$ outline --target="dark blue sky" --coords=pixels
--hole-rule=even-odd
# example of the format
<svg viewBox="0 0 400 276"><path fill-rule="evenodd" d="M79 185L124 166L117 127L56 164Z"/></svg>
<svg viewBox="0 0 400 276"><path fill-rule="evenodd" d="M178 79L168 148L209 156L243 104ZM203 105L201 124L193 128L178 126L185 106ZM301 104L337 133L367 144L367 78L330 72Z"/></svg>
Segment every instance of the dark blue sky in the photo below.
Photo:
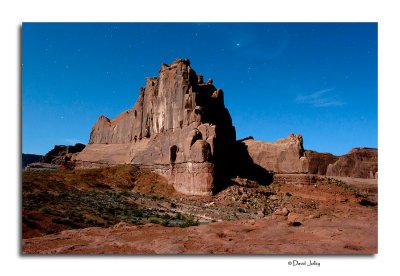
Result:
<svg viewBox="0 0 400 276"><path fill-rule="evenodd" d="M239 139L251 135L257 140L273 141L286 136L291 132L303 134L305 149L344 154L354 147L377 147L377 23L219 23L183 23L169 24L161 23L77 24L24 23L22 29L22 152L44 154L56 144L88 143L91 127L101 114L111 118L133 106L139 94L139 88L145 84L145 76L157 76L161 63L170 63L177 58L189 58L194 69L206 79L213 78L215 86L224 90L226 105L230 111Z"/></svg>

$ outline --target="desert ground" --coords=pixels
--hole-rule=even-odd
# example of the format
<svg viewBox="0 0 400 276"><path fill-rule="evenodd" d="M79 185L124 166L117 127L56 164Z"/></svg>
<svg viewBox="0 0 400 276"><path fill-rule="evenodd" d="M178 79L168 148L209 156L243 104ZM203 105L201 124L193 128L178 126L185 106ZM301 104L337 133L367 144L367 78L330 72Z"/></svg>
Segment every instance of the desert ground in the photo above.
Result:
<svg viewBox="0 0 400 276"><path fill-rule="evenodd" d="M314 185L272 184L264 186L245 178L234 178L218 193L212 196L189 196L178 193L160 176L131 165L94 169L71 170L62 167L55 171L27 171L22 174L22 254L29 254L374 254L378 252L377 179L335 178L318 176L318 180Z"/></svg>

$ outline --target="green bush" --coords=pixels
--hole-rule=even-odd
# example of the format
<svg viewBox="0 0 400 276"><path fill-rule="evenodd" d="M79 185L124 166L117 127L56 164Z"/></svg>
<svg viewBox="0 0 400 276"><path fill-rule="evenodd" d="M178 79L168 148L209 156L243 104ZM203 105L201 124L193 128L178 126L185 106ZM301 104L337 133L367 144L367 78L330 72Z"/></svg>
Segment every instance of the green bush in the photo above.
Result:
<svg viewBox="0 0 400 276"><path fill-rule="evenodd" d="M154 223L158 224L160 221L158 217L156 216L150 216L148 219L148 220L150 223Z"/></svg>
<svg viewBox="0 0 400 276"><path fill-rule="evenodd" d="M196 219L195 218L191 213L189 216L184 218L183 223L179 225L182 228L193 226L198 226L200 224L198 220Z"/></svg>

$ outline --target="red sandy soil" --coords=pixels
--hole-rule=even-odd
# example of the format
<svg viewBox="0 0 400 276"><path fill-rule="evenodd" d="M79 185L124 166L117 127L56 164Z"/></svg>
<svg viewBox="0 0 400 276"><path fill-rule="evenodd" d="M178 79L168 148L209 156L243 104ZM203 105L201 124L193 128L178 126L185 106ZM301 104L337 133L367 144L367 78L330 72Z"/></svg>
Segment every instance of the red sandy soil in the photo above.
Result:
<svg viewBox="0 0 400 276"><path fill-rule="evenodd" d="M364 190L357 190L356 185L352 186L342 182L322 181L315 185L300 186L290 185L272 185L275 195L265 195L268 199L266 206L273 206L273 214L256 214L248 202L235 200L233 194L240 189L245 195L247 188L232 186L214 197L186 197L171 193L168 198L179 197L176 208L189 205L193 207L191 211L198 215L212 216L214 214L221 214L212 221L205 221L201 225L184 228L163 226L158 224L147 223L143 225L134 225L122 222L106 227L90 227L82 229L66 230L54 234L22 239L22 254L373 254L377 253L377 206L374 202L364 199L378 198L376 194L362 194ZM247 213L235 213L236 219L226 219L225 213L233 212L237 206L247 206ZM371 189L377 191L377 181L365 184ZM204 202L214 202L211 207L204 207ZM258 197L250 204L262 202ZM359 184L363 180L354 180L354 184ZM246 192L251 193L255 191L249 188Z"/></svg>
<svg viewBox="0 0 400 276"><path fill-rule="evenodd" d="M24 254L372 254L377 253L377 228L373 226L377 215L371 217L369 211L362 215L349 211L340 218L325 216L318 218L305 218L302 226L296 227L290 226L284 216L274 217L267 217L262 219L221 222L187 228L165 227L160 225L148 224L141 226L131 226L121 223L109 228L88 228L80 230L67 230L58 234L23 240Z"/></svg>

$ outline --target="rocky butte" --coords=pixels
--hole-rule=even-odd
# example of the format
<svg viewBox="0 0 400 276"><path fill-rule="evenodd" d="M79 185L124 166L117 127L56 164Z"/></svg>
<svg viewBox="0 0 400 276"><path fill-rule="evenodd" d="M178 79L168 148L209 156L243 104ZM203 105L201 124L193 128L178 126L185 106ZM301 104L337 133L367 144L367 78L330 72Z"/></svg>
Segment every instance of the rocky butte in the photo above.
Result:
<svg viewBox="0 0 400 276"><path fill-rule="evenodd" d="M225 108L223 91L214 86L211 79L204 83L202 75L197 75L190 65L190 61L186 59L179 59L168 65L162 64L158 77L147 78L145 87L140 89L139 97L132 109L124 112L112 120L102 115L93 127L88 145L74 160L84 167L107 165L123 163L136 164L150 169L167 178L169 183L178 191L185 194L202 195L212 194L215 183L229 167L228 159L235 144L236 136L229 111Z"/></svg>
<svg viewBox="0 0 400 276"><path fill-rule="evenodd" d="M372 178L377 177L377 149L354 149L348 154L340 157L327 153L304 150L302 136L291 134L287 137L274 142L257 141L252 138L236 141L236 134L230 114L224 104L224 92L214 86L211 79L205 82L202 75L196 74L188 59L179 59L168 65L163 63L157 77L147 78L145 88L140 88L139 97L132 109L123 112L113 120L101 115L92 128L89 143L81 152L74 154L71 158L77 167L89 168L122 164L135 164L149 169L166 178L170 184L179 192L191 195L209 195L221 189L232 177L239 176L256 179L263 184L273 181L292 182L311 184L314 175L349 176Z"/></svg>

